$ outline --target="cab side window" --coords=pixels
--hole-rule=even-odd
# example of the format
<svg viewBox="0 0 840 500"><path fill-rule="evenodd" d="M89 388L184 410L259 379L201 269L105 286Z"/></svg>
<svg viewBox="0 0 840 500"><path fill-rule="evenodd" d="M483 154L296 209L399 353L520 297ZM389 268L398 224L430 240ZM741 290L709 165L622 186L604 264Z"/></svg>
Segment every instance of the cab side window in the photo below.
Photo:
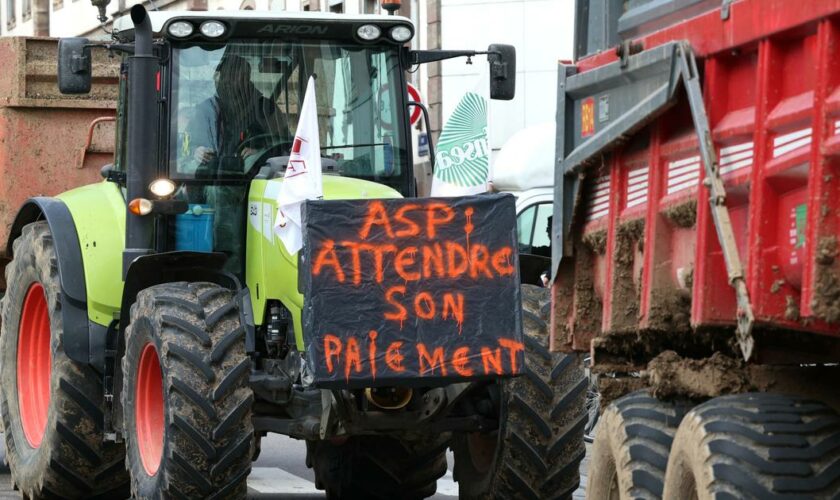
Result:
<svg viewBox="0 0 840 500"><path fill-rule="evenodd" d="M519 249L519 253L530 253L532 234L533 236L533 228L536 211L536 205L532 205L519 214L517 218L517 229Z"/></svg>
<svg viewBox="0 0 840 500"><path fill-rule="evenodd" d="M551 219L553 211L553 207L551 203L542 203L537 206L537 213L535 219L532 242L531 243L531 253L551 258Z"/></svg>
<svg viewBox="0 0 840 500"><path fill-rule="evenodd" d="M552 203L547 202L533 205L529 207L519 214L517 219L519 252L547 257L551 257L551 218L553 210Z"/></svg>

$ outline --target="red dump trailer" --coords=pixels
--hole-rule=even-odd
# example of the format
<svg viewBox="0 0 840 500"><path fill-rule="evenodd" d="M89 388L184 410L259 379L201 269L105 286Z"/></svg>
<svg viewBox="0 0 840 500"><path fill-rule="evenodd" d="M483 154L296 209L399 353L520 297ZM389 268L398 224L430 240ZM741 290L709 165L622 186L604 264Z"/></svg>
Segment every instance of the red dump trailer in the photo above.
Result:
<svg viewBox="0 0 840 500"><path fill-rule="evenodd" d="M114 153L114 120L119 78L119 58L110 58L102 51L95 51L93 66L94 76L91 94L76 96L61 95L57 86L57 39L25 37L2 37L0 43L0 187L0 270L5 267L8 257L7 240L14 218L26 199L39 195L52 196L74 187L94 182L100 177L100 167L112 161Z"/></svg>
<svg viewBox="0 0 840 500"><path fill-rule="evenodd" d="M840 69L840 0L577 0L575 63L559 65L556 156L557 160L552 250L552 349L590 351L605 407L596 435L587 492L593 498L619 497L716 498L768 498L774 495L835 498L840 494L840 372Z"/></svg>

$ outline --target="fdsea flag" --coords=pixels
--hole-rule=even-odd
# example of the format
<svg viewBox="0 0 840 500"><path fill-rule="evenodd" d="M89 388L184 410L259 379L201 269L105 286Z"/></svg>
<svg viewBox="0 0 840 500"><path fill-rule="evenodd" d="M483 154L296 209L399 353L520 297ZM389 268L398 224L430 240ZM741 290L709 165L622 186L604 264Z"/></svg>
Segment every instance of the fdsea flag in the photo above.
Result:
<svg viewBox="0 0 840 500"><path fill-rule="evenodd" d="M306 199L317 199L323 197L322 172L316 99L314 78L310 77L307 85L299 120L283 182L280 187L278 198L278 212L274 230L284 245L289 254L295 254L302 246L301 206Z"/></svg>
<svg viewBox="0 0 840 500"><path fill-rule="evenodd" d="M480 76L476 89L464 95L444 125L436 147L435 166L431 191L431 196L451 197L482 193L488 191L490 165L488 77L486 70Z"/></svg>

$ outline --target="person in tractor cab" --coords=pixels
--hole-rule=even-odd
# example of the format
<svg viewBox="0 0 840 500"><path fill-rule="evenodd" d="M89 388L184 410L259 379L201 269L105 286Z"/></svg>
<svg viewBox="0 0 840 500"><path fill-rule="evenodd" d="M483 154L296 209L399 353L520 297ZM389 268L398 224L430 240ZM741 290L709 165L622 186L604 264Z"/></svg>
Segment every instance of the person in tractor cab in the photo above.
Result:
<svg viewBox="0 0 840 500"><path fill-rule="evenodd" d="M278 110L276 104L262 95L251 80L251 64L241 55L224 54L214 73L215 94L199 103L187 126L183 139L182 152L194 160L196 176L210 179L234 175L245 175L250 169L245 160L276 141L290 142L287 121L284 114ZM196 192L187 192L189 202L207 206L214 210L214 250L228 254L227 270L236 273L242 271L242 255L244 251L244 240L241 236L245 217L246 185L207 185Z"/></svg>
<svg viewBox="0 0 840 500"><path fill-rule="evenodd" d="M184 139L184 149L190 151L198 166L206 174L216 174L220 172L242 172L242 159L253 154L259 144L251 139L273 135L288 137L289 131L285 118L270 100L261 95L251 80L251 64L244 58L237 55L225 55L217 66L215 73L216 94L200 103L188 125Z"/></svg>

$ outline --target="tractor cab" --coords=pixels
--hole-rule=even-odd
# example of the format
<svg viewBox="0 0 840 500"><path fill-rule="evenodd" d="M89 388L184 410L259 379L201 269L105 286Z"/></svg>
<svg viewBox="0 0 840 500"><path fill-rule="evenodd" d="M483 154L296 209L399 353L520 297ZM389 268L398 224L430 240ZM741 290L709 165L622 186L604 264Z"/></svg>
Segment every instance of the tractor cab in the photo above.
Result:
<svg viewBox="0 0 840 500"><path fill-rule="evenodd" d="M193 12L149 12L147 17L153 39L152 49L159 62L154 77L154 94L148 102L121 101L120 120L123 126L133 113L141 114L151 140L154 166L147 173L149 190L136 198L150 200L154 212L156 197L182 201L177 213L160 219L150 246L158 252L177 251L222 252L227 258L226 270L244 276L244 254L249 186L256 177L266 180L283 177L308 79L314 76L324 175L360 179L384 186L403 196L414 195L406 107L405 84L401 63L402 45L412 37L415 29L409 21L401 17L317 15L282 13L226 12L215 15ZM114 167L116 175L128 169L128 129L121 125L118 134L119 152ZM135 42L135 25L128 16L116 21L113 34L119 43Z"/></svg>
<svg viewBox="0 0 840 500"><path fill-rule="evenodd" d="M150 12L149 17L161 63L156 85L159 96L161 166L167 167L160 172L178 184L232 183L253 179L271 158L271 165L282 170L291 146L308 77L315 77L325 174L361 178L385 184L406 195L410 194L406 156L405 104L402 89L405 84L400 65L401 45L412 37L414 29L407 19L393 17L379 18L376 25L370 17L349 18L328 14L315 16L286 14L269 19L252 12L236 12L218 16L185 12ZM132 41L135 27L122 17L115 25L115 35L119 40Z"/></svg>

